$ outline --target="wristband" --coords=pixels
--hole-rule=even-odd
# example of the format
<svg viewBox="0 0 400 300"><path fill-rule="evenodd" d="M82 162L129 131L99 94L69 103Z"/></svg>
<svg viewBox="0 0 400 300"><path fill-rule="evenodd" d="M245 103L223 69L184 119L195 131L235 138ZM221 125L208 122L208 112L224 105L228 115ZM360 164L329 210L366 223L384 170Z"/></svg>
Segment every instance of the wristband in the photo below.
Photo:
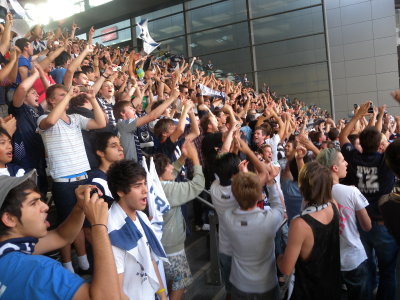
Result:
<svg viewBox="0 0 400 300"><path fill-rule="evenodd" d="M104 226L108 232L108 228L105 224L99 223L98 224L94 224L90 226L92 227L97 226Z"/></svg>
<svg viewBox="0 0 400 300"><path fill-rule="evenodd" d="M108 79L110 77L108 76L103 75L105 74L100 75L106 79Z"/></svg>
<svg viewBox="0 0 400 300"><path fill-rule="evenodd" d="M166 290L165 288L159 290L155 293L159 295L160 294Z"/></svg>

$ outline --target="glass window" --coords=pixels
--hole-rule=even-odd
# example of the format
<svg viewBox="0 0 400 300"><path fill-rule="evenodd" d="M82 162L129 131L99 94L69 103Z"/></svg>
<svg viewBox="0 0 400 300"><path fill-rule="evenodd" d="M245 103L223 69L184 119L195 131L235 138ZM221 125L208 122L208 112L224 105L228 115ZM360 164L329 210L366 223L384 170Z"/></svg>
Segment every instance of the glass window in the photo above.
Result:
<svg viewBox="0 0 400 300"><path fill-rule="evenodd" d="M130 27L130 21L129 19L117 23L111 24L107 26L101 28L95 29L94 36L95 37L114 31L124 28Z"/></svg>
<svg viewBox="0 0 400 300"><path fill-rule="evenodd" d="M85 33L75 36L79 39L83 40L87 40L87 36L86 33Z"/></svg>
<svg viewBox="0 0 400 300"><path fill-rule="evenodd" d="M330 95L328 91L320 91L318 92L305 93L301 93L294 95L289 95L292 100L295 96L296 97L301 101L305 102L308 105L314 105L314 104L321 108L321 109L326 110L331 113Z"/></svg>
<svg viewBox="0 0 400 300"><path fill-rule="evenodd" d="M132 29L129 28L125 29L100 36L93 39L93 43L97 43L102 44L106 46L112 45L131 40L131 30Z"/></svg>
<svg viewBox="0 0 400 300"><path fill-rule="evenodd" d="M146 14L136 17L136 22L138 22L138 18L137 20L138 17L140 22L141 19L146 19L153 20L159 18L176 13L183 11L182 3L177 5L173 6L162 9Z"/></svg>
<svg viewBox="0 0 400 300"><path fill-rule="evenodd" d="M321 0L284 0L286 1L278 0L267 0L269 1L261 0L249 0L252 16L251 14L252 18L259 17L272 14L291 10L309 6L319 4L321 3Z"/></svg>
<svg viewBox="0 0 400 300"><path fill-rule="evenodd" d="M114 0L89 0L89 3L90 7L93 7L98 6L112 1Z"/></svg>
<svg viewBox="0 0 400 300"><path fill-rule="evenodd" d="M172 53L173 54L181 55L182 53L186 58L187 54L187 53L185 45L185 38L183 37L178 37L171 39L162 41L160 44L160 47L162 51L167 51Z"/></svg>
<svg viewBox="0 0 400 300"><path fill-rule="evenodd" d="M302 35L324 32L322 9L319 5L319 7L310 8L279 15L259 19L252 21L255 44L291 38Z"/></svg>
<svg viewBox="0 0 400 300"><path fill-rule="evenodd" d="M223 25L239 21L245 20L247 17L245 2L245 0L229 0L231 1L226 1L212 5L188 11L188 31L192 32Z"/></svg>
<svg viewBox="0 0 400 300"><path fill-rule="evenodd" d="M284 67L289 66L319 62L326 60L326 52L324 34L312 36L279 42L266 44L255 47L256 53L256 58L257 70L264 70Z"/></svg>
<svg viewBox="0 0 400 300"><path fill-rule="evenodd" d="M272 90L276 91L280 94L283 95L287 94L295 96L300 93L320 91L328 91L329 89L327 65L326 63L316 63L318 64L313 64L301 66L258 72L258 76L259 86L262 86L264 82L270 86Z"/></svg>
<svg viewBox="0 0 400 300"><path fill-rule="evenodd" d="M183 17L183 13L175 15L160 19L153 21L148 21L148 28L150 35L156 42L173 37L184 34L184 28L183 24L184 22ZM138 36L140 30L138 26L136 30Z"/></svg>
<svg viewBox="0 0 400 300"><path fill-rule="evenodd" d="M226 51L222 53L218 53L209 55L203 55L200 57L204 66L205 65L208 64L210 60L214 67L213 70L217 70L217 69L221 70L225 73L242 73L251 72L251 63L250 48L239 49L230 51Z"/></svg>
<svg viewBox="0 0 400 300"><path fill-rule="evenodd" d="M188 1L187 3L188 9L194 8L197 7L204 5L212 4L213 3L221 1L219 0L194 0L192 1Z"/></svg>
<svg viewBox="0 0 400 300"><path fill-rule="evenodd" d="M221 27L202 32L189 35L189 46L192 47L192 52L194 56L202 55L208 53L227 50L235 48L243 47L249 45L248 29L247 22Z"/></svg>

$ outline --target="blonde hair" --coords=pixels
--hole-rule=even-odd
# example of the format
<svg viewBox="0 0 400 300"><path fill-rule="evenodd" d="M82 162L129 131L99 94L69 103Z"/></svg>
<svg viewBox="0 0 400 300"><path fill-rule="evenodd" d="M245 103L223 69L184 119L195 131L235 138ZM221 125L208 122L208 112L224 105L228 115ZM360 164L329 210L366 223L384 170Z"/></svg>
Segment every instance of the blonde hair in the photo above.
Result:
<svg viewBox="0 0 400 300"><path fill-rule="evenodd" d="M233 194L235 198L239 204L240 208L244 209L248 209L253 207L261 198L262 188L259 178L255 173L249 172L246 173L240 172L234 176L233 176L231 188Z"/></svg>

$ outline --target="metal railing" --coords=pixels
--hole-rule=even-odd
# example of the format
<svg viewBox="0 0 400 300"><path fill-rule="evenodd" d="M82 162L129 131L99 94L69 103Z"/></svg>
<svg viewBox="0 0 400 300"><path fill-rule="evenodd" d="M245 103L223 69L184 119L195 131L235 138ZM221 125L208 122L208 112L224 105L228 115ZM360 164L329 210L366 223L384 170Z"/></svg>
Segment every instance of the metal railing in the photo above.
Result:
<svg viewBox="0 0 400 300"><path fill-rule="evenodd" d="M221 285L222 281L221 280L221 275L219 265L218 252L219 254L218 247L218 232L217 227L219 222L217 213L216 213L214 205L209 202L203 198L197 195L196 199L208 207L212 209L209 213L208 218L209 216L210 234L210 243L209 247L210 255L210 263L209 280L209 284L216 285ZM203 190L209 195L210 195L209 191Z"/></svg>

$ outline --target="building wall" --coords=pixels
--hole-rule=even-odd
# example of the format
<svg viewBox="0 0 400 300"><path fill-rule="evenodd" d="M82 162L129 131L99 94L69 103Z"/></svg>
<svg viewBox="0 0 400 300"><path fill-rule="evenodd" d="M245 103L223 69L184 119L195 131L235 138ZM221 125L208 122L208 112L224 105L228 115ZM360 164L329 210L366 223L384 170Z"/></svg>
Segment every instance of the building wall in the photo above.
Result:
<svg viewBox="0 0 400 300"><path fill-rule="evenodd" d="M359 104L370 99L377 105L387 104L391 113L400 113L398 105L391 99L390 92L395 89L399 88L399 79L397 57L395 11L394 0L325 0L327 27L327 33L329 44L333 95L336 118L348 117L349 112L351 112L354 104Z"/></svg>

